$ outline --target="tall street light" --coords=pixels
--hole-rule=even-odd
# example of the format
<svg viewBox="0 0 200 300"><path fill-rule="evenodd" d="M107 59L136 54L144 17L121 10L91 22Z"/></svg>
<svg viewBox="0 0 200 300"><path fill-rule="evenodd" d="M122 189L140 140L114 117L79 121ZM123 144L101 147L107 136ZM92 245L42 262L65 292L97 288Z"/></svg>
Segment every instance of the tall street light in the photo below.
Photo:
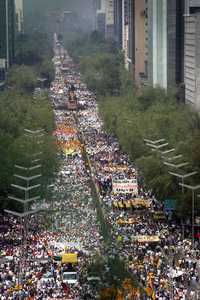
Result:
<svg viewBox="0 0 200 300"><path fill-rule="evenodd" d="M165 159L170 162L178 159L183 157L183 155L181 154L177 155L175 155L171 157L161 156L162 159Z"/></svg>
<svg viewBox="0 0 200 300"><path fill-rule="evenodd" d="M21 235L22 241L20 249L20 255L18 263L18 285L23 284L23 280L22 275L23 274L22 261L25 263L26 259L26 249L27 245L28 229L29 217L34 214L40 211L40 208L34 210L31 205L41 199L39 188L41 187L41 183L38 183L38 179L42 177L41 170L42 165L40 163L41 159L40 156L42 153L38 147L42 142L41 138L43 137L43 130L33 130L25 129L24 137L27 137L29 141L33 141L37 145L37 149L32 149L34 153L28 153L28 149L24 149L24 153L27 155L28 154L28 165L24 161L23 165L19 164L14 164L15 172L14 176L17 181L10 186L13 187L14 193L8 196L8 199L21 204L22 211L18 211L13 209L5 210L5 212L19 218L21 226ZM39 152L34 152L37 150ZM21 299L21 296L18 297Z"/></svg>
<svg viewBox="0 0 200 300"><path fill-rule="evenodd" d="M145 143L150 144L151 144L155 145L165 141L166 140L162 138L162 139L153 140L147 139L143 139Z"/></svg>
<svg viewBox="0 0 200 300"><path fill-rule="evenodd" d="M171 171L167 172L171 175L181 179L181 183L184 185L184 183L185 179L186 179L197 174L199 172L195 171L183 174L176 173ZM184 222L182 219L182 226L183 240L184 238ZM182 196L184 196L184 186L182 186Z"/></svg>
<svg viewBox="0 0 200 300"><path fill-rule="evenodd" d="M168 162L164 161L163 164L169 167L171 167L177 169L181 168L188 165L189 163L188 162L184 162L176 164L175 164Z"/></svg>
<svg viewBox="0 0 200 300"><path fill-rule="evenodd" d="M195 220L197 225L196 226L200 228L200 222L199 211L198 214L198 218L197 216ZM200 194L197 194L197 197L200 198Z"/></svg>
<svg viewBox="0 0 200 300"><path fill-rule="evenodd" d="M161 157L167 154L174 152L176 149L175 148L167 149L163 151L162 151L159 149L151 148L152 151L157 151L161 156Z"/></svg>
<svg viewBox="0 0 200 300"><path fill-rule="evenodd" d="M179 184L179 185L192 191L192 246L194 249L194 233L195 217L194 213L195 199L195 191L199 189L200 189L200 184L198 185L191 185L180 183Z"/></svg>
<svg viewBox="0 0 200 300"><path fill-rule="evenodd" d="M168 143L160 144L156 145L147 143L146 145L150 147L152 151L154 151L160 153L162 155L168 154L175 151L177 149L173 148L167 149L162 151L161 149L166 147L167 145L168 147Z"/></svg>
<svg viewBox="0 0 200 300"><path fill-rule="evenodd" d="M156 144L146 143L146 145L157 150L161 149L169 145L169 143L166 143L155 145Z"/></svg>
<svg viewBox="0 0 200 300"><path fill-rule="evenodd" d="M143 140L146 144L147 146L151 148L152 151L157 152L161 155L161 157L166 155L167 154L174 152L176 149L174 148L166 149L162 151L161 149L162 149L169 145L169 143L165 142L166 140L162 138L156 140L144 139Z"/></svg>
<svg viewBox="0 0 200 300"><path fill-rule="evenodd" d="M177 149L174 148L170 148L172 149L168 149L164 151L160 151L161 155L163 155L171 153L175 151Z"/></svg>
<svg viewBox="0 0 200 300"><path fill-rule="evenodd" d="M181 174L169 171L168 173L171 175L181 179L182 187L182 192L184 195L184 181L185 179L197 174L199 172L195 171L189 173L183 174Z"/></svg>

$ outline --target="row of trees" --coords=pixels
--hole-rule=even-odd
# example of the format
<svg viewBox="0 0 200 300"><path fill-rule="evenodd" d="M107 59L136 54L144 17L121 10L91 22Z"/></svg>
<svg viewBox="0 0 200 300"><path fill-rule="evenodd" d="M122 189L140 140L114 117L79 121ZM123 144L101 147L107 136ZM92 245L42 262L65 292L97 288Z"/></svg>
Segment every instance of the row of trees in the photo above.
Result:
<svg viewBox="0 0 200 300"><path fill-rule="evenodd" d="M40 129L45 129L44 142L42 145L42 155L41 159L42 169L41 171L42 175L42 185L45 186L53 176L55 170L57 165L56 150L52 136L52 131L54 127L54 122L52 109L48 99L43 99L42 101L34 100L32 96L27 94L17 93L14 91L5 91L0 94L0 166L1 164L0 173L0 198L1 196L0 207L2 208L8 206L7 196L10 192L10 184L13 182L14 166L17 163L23 166L27 164L27 157L31 157L31 149L34 149L34 145L29 145L29 152L28 154L25 145L26 140L24 134L24 130L25 128L33 130Z"/></svg>
<svg viewBox="0 0 200 300"><path fill-rule="evenodd" d="M100 110L105 122L105 126L108 131L115 134L118 138L123 150L128 153L131 159L139 169L142 176L145 180L146 185L153 190L159 199L163 200L167 198L173 198L178 200L177 207L180 214L186 214L190 212L189 208L191 205L191 196L189 192L185 194L185 198L183 202L180 188L177 180L168 173L170 167L165 167L159 153L157 155L146 146L143 140L145 138L154 139L161 138L165 138L169 145L177 149L176 154L183 154L183 160L189 162L188 170L195 170L200 171L200 152L198 151L200 144L198 137L200 133L199 120L198 115L185 105L177 104L176 99L170 92L168 93L161 89L145 88L138 96L134 92L116 97L108 96L104 98L100 97ZM192 178L194 184L198 178ZM198 202L196 208L199 207Z"/></svg>
<svg viewBox="0 0 200 300"><path fill-rule="evenodd" d="M91 35L82 37L71 44L68 48L70 54L73 58L75 62L79 64L81 73L83 77L83 79L87 84L89 89L99 95L118 95L122 91L129 89L131 85L131 75L124 70L123 63L123 55L117 49L114 42L110 40L105 42L101 36L98 32L93 32Z"/></svg>
<svg viewBox="0 0 200 300"><path fill-rule="evenodd" d="M35 32L28 35L18 35L16 42L16 51L15 64L9 71L7 78L7 84L10 88L24 92L31 93L38 85L38 78L45 78L45 86L49 86L54 77L54 69L52 61L53 52L52 51L52 46L49 40L47 35L39 32Z"/></svg>
<svg viewBox="0 0 200 300"><path fill-rule="evenodd" d="M168 173L169 169L166 168L159 156L146 147L143 140L145 138L153 139L163 137L173 147L177 149L177 153L181 153L190 164L187 170L195 170L200 171L200 143L199 139L200 131L200 120L199 115L183 104L177 103L176 94L174 90L165 91L159 88L154 88L150 87L142 89L139 93L134 90L131 81L131 75L124 70L123 65L123 55L116 50L111 51L107 43L100 47L100 53L98 51L91 53L89 45L92 41L91 50L103 42L91 37L83 43L83 47L79 43L79 48L74 52L76 57L80 63L80 69L89 88L96 92L99 103L100 111L105 122L105 127L107 131L116 135L123 150L128 153L131 159L136 165L140 171L141 176L148 188L152 189L159 199L173 198L177 200L177 206L178 210L181 215L190 213L191 203L191 196L189 191L185 193L185 199L183 199L179 185L177 180ZM193 177L192 183L198 182L198 178ZM80 56L76 52L84 54ZM200 206L197 202L196 207ZM88 52L85 54L85 48Z"/></svg>
<svg viewBox="0 0 200 300"><path fill-rule="evenodd" d="M35 146L34 140L30 140L28 144L24 134L25 127L30 130L45 129L44 142L41 147L42 157L41 156L42 171L42 188L41 193L45 194L45 187L49 182L53 175L58 163L56 154L57 150L52 135L54 128L54 117L51 105L47 95L45 94L41 97L33 97L33 92L35 88L39 86L38 77L46 77L49 85L54 76L54 72L52 60L52 47L46 35L40 33L28 35L17 36L15 64L8 72L5 91L0 93L0 185L0 208L4 208L14 204L7 200L8 194L12 192L10 186L14 179L13 175L15 171L13 166L17 163L23 166L29 164L31 155Z"/></svg>

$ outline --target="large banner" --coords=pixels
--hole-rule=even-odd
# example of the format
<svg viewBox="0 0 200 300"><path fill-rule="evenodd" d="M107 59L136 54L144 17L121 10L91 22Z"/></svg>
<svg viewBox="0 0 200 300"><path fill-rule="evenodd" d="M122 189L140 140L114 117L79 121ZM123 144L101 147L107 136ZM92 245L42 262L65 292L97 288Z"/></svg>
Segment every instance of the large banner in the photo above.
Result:
<svg viewBox="0 0 200 300"><path fill-rule="evenodd" d="M128 166L124 165L115 165L109 164L108 166L104 167L104 170L110 172L119 172L126 171L130 168Z"/></svg>
<svg viewBox="0 0 200 300"><path fill-rule="evenodd" d="M159 242L160 240L159 236L155 235L149 236L151 235L137 235L139 236L134 236L133 239L140 243L152 243Z"/></svg>
<svg viewBox="0 0 200 300"><path fill-rule="evenodd" d="M137 195L138 193L138 186L137 179L131 179L115 180L115 179L112 181L113 193L118 194L120 193L125 194L132 194Z"/></svg>

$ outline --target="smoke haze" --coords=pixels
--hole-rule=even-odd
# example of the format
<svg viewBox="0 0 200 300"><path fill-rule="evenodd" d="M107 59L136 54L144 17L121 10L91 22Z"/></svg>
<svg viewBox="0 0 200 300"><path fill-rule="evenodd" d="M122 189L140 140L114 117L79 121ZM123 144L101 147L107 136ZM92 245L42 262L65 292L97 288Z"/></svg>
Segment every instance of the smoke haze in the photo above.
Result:
<svg viewBox="0 0 200 300"><path fill-rule="evenodd" d="M79 24L75 24L83 29L87 30L91 29L91 27L93 20L93 0L25 0L24 3L25 25L25 29L30 30L33 28L43 27L46 21L45 17L46 18L54 13L62 13L65 11L70 11L77 16L76 21Z"/></svg>

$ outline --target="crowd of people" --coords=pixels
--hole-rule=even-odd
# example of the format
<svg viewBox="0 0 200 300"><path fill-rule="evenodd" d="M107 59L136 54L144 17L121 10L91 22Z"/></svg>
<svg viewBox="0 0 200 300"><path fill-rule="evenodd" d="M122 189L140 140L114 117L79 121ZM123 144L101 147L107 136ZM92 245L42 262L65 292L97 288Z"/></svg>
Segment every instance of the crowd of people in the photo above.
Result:
<svg viewBox="0 0 200 300"><path fill-rule="evenodd" d="M91 193L90 179L89 172L85 165L82 153L82 146L79 139L75 115L65 109L57 107L54 109L55 123L56 127L54 132L55 140L58 145L58 149L60 158L60 167L53 184L51 194L52 200L47 199L47 206L49 214L47 218L45 212L38 216L33 216L26 220L28 228L25 233L24 223L19 219L4 213L1 214L0 233L0 299L32 299L36 300L51 299L65 299L69 300L92 299L97 299L97 290L92 288L87 281L87 267L91 262L94 255L101 251L102 243L102 238L99 232L99 227L96 217L96 210L93 204ZM61 70L60 55L56 54L56 48L54 60L56 74L50 90L50 98L54 104L60 100L65 99L68 88ZM62 255L67 253L77 255L78 259L76 263L69 263L65 264L62 260ZM63 270L73 271L77 280L72 284L65 280ZM48 229L49 223L45 224L45 219L51 219L53 227ZM68 79L73 78L71 73ZM69 271L66 276L71 276Z"/></svg>
<svg viewBox="0 0 200 300"><path fill-rule="evenodd" d="M192 246L191 236L187 239L183 239L181 226L174 220L168 220L163 210L162 204L154 196L151 191L146 190L139 182L137 171L126 154L122 152L116 138L112 135L105 132L103 128L103 124L98 111L98 105L94 96L86 97L79 87L76 88L77 98L86 102L85 108L78 111L77 116L79 124L79 130L82 134L84 139L85 148L91 164L91 172L94 183L95 183L106 218L112 229L112 235L114 242L113 246L120 256L127 262L127 266L146 290L149 298L166 300L173 299L179 300L192 299L198 299L199 279L199 247L200 245L198 239ZM73 78L76 82L76 74Z"/></svg>
<svg viewBox="0 0 200 300"><path fill-rule="evenodd" d="M146 190L140 183L137 170L128 157L120 148L116 137L105 132L98 110L98 105L94 94L87 90L87 86L81 82L81 78L72 61L55 36L55 54L54 58L55 72L55 79L52 83L50 90L50 98L53 104L56 127L54 133L55 139L58 146L61 164L52 187L53 200L48 207L53 226L52 231L44 225L44 215L32 216L28 222L28 236L24 239L25 234L24 227L20 220L4 213L0 214L0 299L34 299L38 300L47 299L65 299L71 300L98 299L97 289L91 287L87 280L87 267L97 253L106 254L91 190L91 177L95 186L107 225L111 230L111 237L109 255L118 255L125 263L127 268L147 293L129 299L180 300L200 299L199 289L200 249L198 239L192 246L191 238L183 239L181 228L175 220L168 220L164 214L162 205L154 196L151 191ZM63 268L62 257L63 253L72 253L78 255L78 263L69 266L76 272L78 280L72 285L63 280ZM69 90L74 93L77 103L77 110L67 110L68 94ZM83 153L87 155L88 166Z"/></svg>

